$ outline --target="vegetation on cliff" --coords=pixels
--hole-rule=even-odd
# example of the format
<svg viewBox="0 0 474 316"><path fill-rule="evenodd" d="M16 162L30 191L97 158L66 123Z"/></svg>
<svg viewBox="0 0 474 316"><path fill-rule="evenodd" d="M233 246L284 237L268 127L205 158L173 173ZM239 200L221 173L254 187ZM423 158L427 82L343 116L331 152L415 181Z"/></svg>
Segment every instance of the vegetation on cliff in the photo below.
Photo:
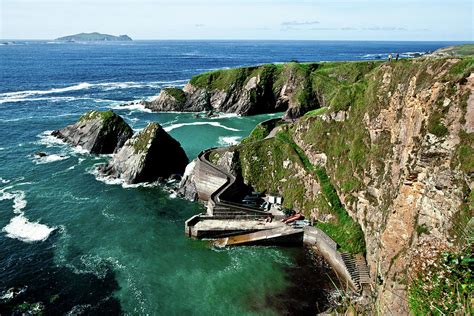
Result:
<svg viewBox="0 0 474 316"><path fill-rule="evenodd" d="M466 237L459 231L464 231L474 209L472 187L474 171L474 137L472 93L474 57L423 58L388 63L368 62L275 65L272 71L273 88L290 79L280 79L289 73L300 79L297 86L305 92L292 95L302 106L307 100L310 105L305 107L306 114L295 122L279 128L274 138L266 138L272 129L267 126L258 126L247 139L233 149L238 151L244 180L258 191L277 192L283 195L285 207L298 209L317 220L317 225L330 235L344 250L352 252L367 252L367 261L377 272L371 276L377 279L376 288L380 295L381 310L386 311L396 308L407 313L407 297L413 313L437 313L438 308L444 312L461 311L458 298L467 298L472 292L472 286L466 286L467 270L460 266L455 278L449 279L452 284L444 285L435 280L408 278L407 271L416 258L426 261L432 248L426 244L439 242L448 254L437 259L443 269L433 273L442 273L447 269L456 269L446 261L467 256ZM443 298L447 291L453 295L443 304L429 304ZM234 75L240 73L239 85L243 85L248 74L236 69ZM208 82L225 80L208 74L203 76ZM417 256L414 251L419 248L428 252ZM259 71L257 67L248 73Z"/></svg>
<svg viewBox="0 0 474 316"><path fill-rule="evenodd" d="M186 101L186 96L182 89L176 88L164 88L163 90L175 99L178 104L178 105L183 106Z"/></svg>
<svg viewBox="0 0 474 316"><path fill-rule="evenodd" d="M416 315L426 315L430 314L439 315L472 315L474 312L474 306L472 302L472 293L474 293L474 284L472 281L474 277L473 270L474 258L472 252L472 242L467 242L469 243L457 252L442 252L418 267L417 274L410 284L409 289L409 302L411 311ZM469 236L472 241L473 236Z"/></svg>
<svg viewBox="0 0 474 316"><path fill-rule="evenodd" d="M80 146L84 149L96 154L110 154L116 152L133 134L133 130L121 117L110 110L106 111L89 111L80 117L76 123L59 130L54 131L52 135L60 138L74 146Z"/></svg>

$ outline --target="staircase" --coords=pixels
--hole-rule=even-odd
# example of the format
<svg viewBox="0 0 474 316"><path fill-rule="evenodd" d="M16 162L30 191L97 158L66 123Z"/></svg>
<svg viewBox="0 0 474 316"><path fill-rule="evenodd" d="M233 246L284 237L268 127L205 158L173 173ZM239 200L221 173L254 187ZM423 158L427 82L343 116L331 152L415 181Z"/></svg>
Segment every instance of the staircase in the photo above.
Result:
<svg viewBox="0 0 474 316"><path fill-rule="evenodd" d="M361 290L363 285L371 283L368 266L364 257L362 254L358 254L354 257L348 253L342 253L341 256L348 271L354 283L359 288L356 290Z"/></svg>

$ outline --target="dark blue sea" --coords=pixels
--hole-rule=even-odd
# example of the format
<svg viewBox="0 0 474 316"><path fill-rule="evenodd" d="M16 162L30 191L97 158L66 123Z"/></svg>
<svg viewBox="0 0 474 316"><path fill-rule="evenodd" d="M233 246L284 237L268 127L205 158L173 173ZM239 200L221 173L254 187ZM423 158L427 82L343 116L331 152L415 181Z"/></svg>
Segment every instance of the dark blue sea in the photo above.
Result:
<svg viewBox="0 0 474 316"><path fill-rule="evenodd" d="M435 42L248 41L144 41L109 43L63 43L43 41L0 41L0 98L0 315L33 313L78 315L82 314L217 315L265 315L315 313L315 304L325 305L331 281L300 249L268 247L251 247L214 250L206 242L187 239L184 235L184 220L204 209L202 205L182 200L159 185L127 186L98 179L94 171L96 165L107 161L108 156L92 156L63 144L49 135L51 131L73 123L88 109L114 109L137 131L152 121L159 122L174 137L181 142L191 160L204 148L234 144L247 135L258 123L273 115L246 117L223 115L213 119L195 118L191 114L169 113L151 113L139 106L126 106L127 102L152 98L164 87L182 87L193 75L217 69L290 61L323 61L384 59L391 51L405 58L457 43ZM47 157L34 157L37 151L47 152Z"/></svg>

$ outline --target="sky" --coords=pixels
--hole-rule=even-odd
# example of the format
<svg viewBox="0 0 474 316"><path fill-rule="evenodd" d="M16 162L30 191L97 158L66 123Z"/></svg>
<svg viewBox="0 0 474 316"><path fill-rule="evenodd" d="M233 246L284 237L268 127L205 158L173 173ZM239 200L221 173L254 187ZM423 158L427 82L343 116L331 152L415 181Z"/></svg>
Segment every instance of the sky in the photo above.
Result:
<svg viewBox="0 0 474 316"><path fill-rule="evenodd" d="M291 0L173 0L0 0L0 39L52 39L62 36L84 32L98 32L116 35L126 34L135 39L243 39L298 40L407 40L474 41L474 0L420 0L416 1L400 0Z"/></svg>

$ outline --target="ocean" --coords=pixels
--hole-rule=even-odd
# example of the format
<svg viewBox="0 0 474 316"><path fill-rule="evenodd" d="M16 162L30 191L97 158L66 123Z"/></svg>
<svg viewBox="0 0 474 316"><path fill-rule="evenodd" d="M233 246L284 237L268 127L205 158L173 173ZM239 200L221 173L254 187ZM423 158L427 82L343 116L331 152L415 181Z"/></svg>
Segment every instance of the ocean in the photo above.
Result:
<svg viewBox="0 0 474 316"><path fill-rule="evenodd" d="M435 42L253 41L143 41L108 43L61 43L46 41L15 41L0 45L0 315L24 312L54 314L242 315L312 314L327 305L327 296L332 290L331 274L327 267L301 249L270 247L242 247L220 250L211 248L207 242L188 239L184 234L184 220L204 209L201 204L182 200L159 185L131 186L101 180L94 172L96 166L108 160L108 156L92 156L65 145L49 135L51 131L73 123L86 111L112 109L119 114L137 131L153 121L158 122L181 143L191 160L205 148L234 144L250 133L259 122L281 114L241 117L225 114L210 120L183 113L152 113L137 105L124 105L133 101L153 98L163 87L183 87L193 75L212 70L295 60L299 62L380 59L393 52L407 57L457 43ZM34 157L37 151L48 153L46 157Z"/></svg>

